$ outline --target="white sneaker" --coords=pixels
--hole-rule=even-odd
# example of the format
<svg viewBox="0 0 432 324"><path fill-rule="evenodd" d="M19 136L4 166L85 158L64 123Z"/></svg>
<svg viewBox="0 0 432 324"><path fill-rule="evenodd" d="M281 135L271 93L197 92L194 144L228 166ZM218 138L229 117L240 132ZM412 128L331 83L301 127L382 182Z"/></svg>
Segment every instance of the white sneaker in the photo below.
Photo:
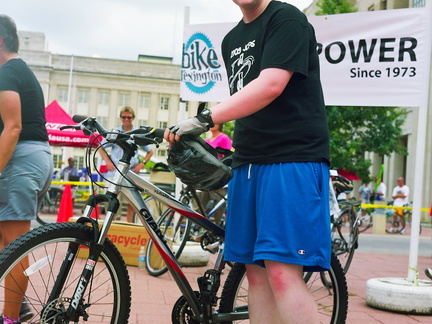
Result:
<svg viewBox="0 0 432 324"><path fill-rule="evenodd" d="M404 230L403 228L400 232L400 234L404 235L406 232L405 228Z"/></svg>
<svg viewBox="0 0 432 324"><path fill-rule="evenodd" d="M390 228L389 231L391 233L395 232L394 228Z"/></svg>

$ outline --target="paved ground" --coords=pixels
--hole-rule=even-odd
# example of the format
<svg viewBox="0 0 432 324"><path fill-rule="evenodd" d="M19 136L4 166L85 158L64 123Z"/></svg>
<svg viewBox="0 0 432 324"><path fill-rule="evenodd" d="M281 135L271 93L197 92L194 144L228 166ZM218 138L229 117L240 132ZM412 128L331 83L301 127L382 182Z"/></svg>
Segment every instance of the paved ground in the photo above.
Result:
<svg viewBox="0 0 432 324"><path fill-rule="evenodd" d="M401 314L375 309L367 306L365 300L367 279L391 277L398 278L406 278L408 273L409 243L409 229L407 235L385 234L381 235L371 234L371 228L366 233L362 233L360 237L359 246L347 275L347 279L349 294L349 305L347 323L352 324L367 324L432 323L432 316L420 316ZM128 266L132 284L132 309L129 323L171 324L171 313L173 305L180 296L180 292L171 277L168 273L156 278L149 276L146 271L139 270L135 267ZM432 240L432 228L423 228L420 240L418 263L419 275L420 279L426 279L424 272L425 267L432 267ZM212 257L207 267L185 268L186 277L196 286L196 278L213 265L214 258ZM400 244L398 248L392 249L396 244Z"/></svg>
<svg viewBox="0 0 432 324"><path fill-rule="evenodd" d="M366 283L368 279L389 277L406 278L408 271L409 235L405 235L407 244L405 252L400 250L383 254L379 250L363 252L361 246L355 255L347 276L349 295L349 306L347 324L360 324L432 323L432 316L417 316L400 314L374 309L366 305L365 299L366 293ZM170 316L172 307L180 294L169 273L157 278L150 277L145 271L141 271L134 267L129 267L133 288L132 309L130 323L139 323L164 324L171 323ZM420 279L426 279L424 272L425 267L432 267L432 249L429 254L424 253L418 257L418 264ZM186 274L191 281L195 282L195 278L203 273L206 269L212 265L212 258L208 266L201 268L185 268ZM430 246L432 229L423 229L420 241L420 245L426 244ZM394 240L400 239L400 235L387 234L382 236L388 240L389 245ZM363 235L365 240L374 235L366 233Z"/></svg>

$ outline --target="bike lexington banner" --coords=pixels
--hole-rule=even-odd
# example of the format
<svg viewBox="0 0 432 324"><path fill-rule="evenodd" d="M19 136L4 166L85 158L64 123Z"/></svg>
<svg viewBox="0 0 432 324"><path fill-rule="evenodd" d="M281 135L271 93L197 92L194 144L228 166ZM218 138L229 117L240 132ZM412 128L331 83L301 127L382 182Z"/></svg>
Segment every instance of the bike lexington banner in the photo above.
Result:
<svg viewBox="0 0 432 324"><path fill-rule="evenodd" d="M357 106L420 106L425 82L429 73L426 62L431 59L427 55L432 32L429 23L431 12L428 8L403 9L363 12L325 16L308 16L309 20L316 32L321 68L321 77L326 105ZM216 24L185 25L182 58L181 81L180 95L183 100L217 102L222 101L229 96L228 83L220 48L223 37L236 23L220 23ZM243 54L247 52L246 46L243 50Z"/></svg>

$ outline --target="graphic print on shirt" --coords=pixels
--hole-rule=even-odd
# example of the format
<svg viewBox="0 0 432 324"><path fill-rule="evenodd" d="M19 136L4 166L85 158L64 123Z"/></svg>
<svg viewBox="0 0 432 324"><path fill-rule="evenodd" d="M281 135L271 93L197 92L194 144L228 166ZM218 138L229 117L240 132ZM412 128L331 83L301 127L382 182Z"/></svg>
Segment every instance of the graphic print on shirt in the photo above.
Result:
<svg viewBox="0 0 432 324"><path fill-rule="evenodd" d="M235 49L231 52L231 58L238 56L238 58L234 60L231 66L231 71L229 79L230 94L236 92L242 89L244 85L244 81L246 77L251 69L255 59L253 55L245 56L246 52L251 48L255 47L255 40L248 42L243 48L239 47Z"/></svg>

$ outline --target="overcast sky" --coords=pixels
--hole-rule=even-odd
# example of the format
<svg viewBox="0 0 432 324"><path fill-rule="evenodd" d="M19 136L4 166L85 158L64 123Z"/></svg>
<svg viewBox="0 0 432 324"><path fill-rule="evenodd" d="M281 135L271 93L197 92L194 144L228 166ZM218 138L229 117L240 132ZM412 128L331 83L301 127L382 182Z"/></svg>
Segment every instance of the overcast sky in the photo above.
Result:
<svg viewBox="0 0 432 324"><path fill-rule="evenodd" d="M194 24L229 22L241 20L241 10L230 0L75 0L71 1L57 0L12 0L1 2L0 13L8 15L15 20L18 30L41 32L45 34L48 44L48 48L52 53L59 54L131 60L137 60L139 54L172 57L176 58L181 55L182 37L185 6L190 8L189 23ZM284 1L295 5L301 10L308 6L313 0L286 0Z"/></svg>

